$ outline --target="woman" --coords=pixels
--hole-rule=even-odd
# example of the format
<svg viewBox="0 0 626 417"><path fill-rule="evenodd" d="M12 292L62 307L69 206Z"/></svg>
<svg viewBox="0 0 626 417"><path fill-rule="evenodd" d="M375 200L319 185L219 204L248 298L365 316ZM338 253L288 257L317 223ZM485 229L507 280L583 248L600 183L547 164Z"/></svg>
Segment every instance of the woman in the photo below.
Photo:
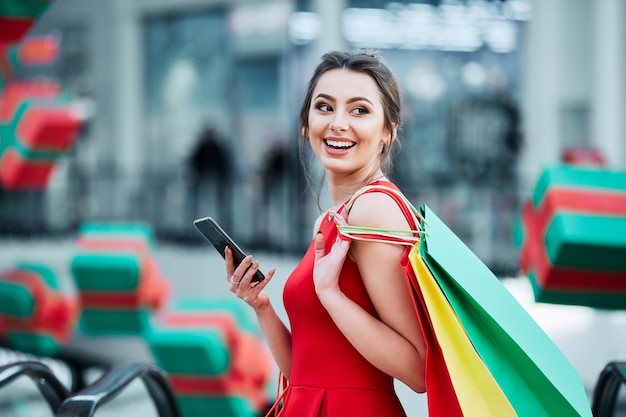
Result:
<svg viewBox="0 0 626 417"><path fill-rule="evenodd" d="M396 187L384 176L400 123L400 94L395 76L376 54L365 52L332 52L323 56L310 81L300 114L301 133L323 167L333 207L316 221L314 238L305 256L286 282L283 297L290 324L290 329L280 320L263 288L270 283L275 271L270 269L263 282L251 284L251 278L260 265L249 256L235 269L230 251L226 255L227 274L231 290L254 309L277 364L289 383L284 399L283 417L406 416L394 391L393 380L398 379L417 392L425 392L424 369L425 346L401 264L404 247L380 242L351 241L338 237L337 223L391 229L411 229L397 202L386 194L378 192L363 194L355 200L348 213L342 208L358 189L373 183Z"/></svg>

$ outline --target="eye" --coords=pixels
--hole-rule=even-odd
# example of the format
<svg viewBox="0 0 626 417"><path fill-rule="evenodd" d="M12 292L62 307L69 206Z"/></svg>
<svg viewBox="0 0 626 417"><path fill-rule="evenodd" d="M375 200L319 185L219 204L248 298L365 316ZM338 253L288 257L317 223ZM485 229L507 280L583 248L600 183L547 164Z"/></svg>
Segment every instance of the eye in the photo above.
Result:
<svg viewBox="0 0 626 417"><path fill-rule="evenodd" d="M325 103L318 103L316 106L317 109L323 112L330 112L333 110L331 106Z"/></svg>
<svg viewBox="0 0 626 417"><path fill-rule="evenodd" d="M357 107L352 110L352 112L358 115L361 115L369 113L368 109L367 109L363 107Z"/></svg>

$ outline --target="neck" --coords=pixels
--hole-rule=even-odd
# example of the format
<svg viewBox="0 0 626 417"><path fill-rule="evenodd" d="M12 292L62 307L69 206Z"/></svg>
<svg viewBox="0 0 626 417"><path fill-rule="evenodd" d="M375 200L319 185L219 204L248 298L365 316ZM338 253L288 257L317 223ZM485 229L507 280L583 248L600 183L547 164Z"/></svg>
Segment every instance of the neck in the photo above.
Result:
<svg viewBox="0 0 626 417"><path fill-rule="evenodd" d="M353 178L349 178L343 177L339 178L335 175L327 174L327 178L328 190L332 201L333 209L337 209L342 204L346 201L351 198L354 193L366 185L376 180L384 179L385 177L380 169L376 173L361 180L356 180Z"/></svg>

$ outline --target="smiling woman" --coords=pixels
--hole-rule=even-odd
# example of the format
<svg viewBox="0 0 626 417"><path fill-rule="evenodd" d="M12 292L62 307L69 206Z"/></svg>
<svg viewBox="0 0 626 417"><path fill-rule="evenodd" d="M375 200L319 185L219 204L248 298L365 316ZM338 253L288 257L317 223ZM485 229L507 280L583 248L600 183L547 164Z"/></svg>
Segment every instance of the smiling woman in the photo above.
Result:
<svg viewBox="0 0 626 417"><path fill-rule="evenodd" d="M231 291L254 309L278 366L288 381L282 404L282 417L344 416L348 415L402 417L407 416L394 390L395 378L419 393L424 391L424 367L425 345L401 264L404 249L400 246L376 242L357 241L351 242L339 236L337 225L350 225L391 229L414 230L417 226L403 214L403 208L385 193L373 192L359 196L347 211L345 205L358 190L369 184L378 184L397 189L386 177L390 164L391 149L396 141L401 119L400 96L396 78L378 55L365 51L353 52L331 52L323 56L310 81L300 114L301 147L309 146L323 168L332 207L318 218L309 248L301 262L290 275L282 292L290 327L286 326L276 313L264 288L272 281L275 271L269 269L263 282L252 282L252 276L260 267L249 255L238 267L230 252L226 252L227 281Z"/></svg>

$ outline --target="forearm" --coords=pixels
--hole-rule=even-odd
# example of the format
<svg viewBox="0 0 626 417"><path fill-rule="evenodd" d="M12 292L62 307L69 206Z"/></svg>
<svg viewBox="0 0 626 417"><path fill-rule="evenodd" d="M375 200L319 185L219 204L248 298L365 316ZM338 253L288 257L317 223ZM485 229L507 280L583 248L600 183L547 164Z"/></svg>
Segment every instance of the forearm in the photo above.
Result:
<svg viewBox="0 0 626 417"><path fill-rule="evenodd" d="M341 332L362 356L380 370L401 381L417 392L424 392L423 367L424 361L422 355L412 343L382 321L374 317L339 291L334 291L320 296L320 300Z"/></svg>
<svg viewBox="0 0 626 417"><path fill-rule="evenodd" d="M271 352L279 368L286 377L289 379L291 367L291 334L289 330L274 310L272 305L269 304L263 308L255 311L260 326L269 346Z"/></svg>

